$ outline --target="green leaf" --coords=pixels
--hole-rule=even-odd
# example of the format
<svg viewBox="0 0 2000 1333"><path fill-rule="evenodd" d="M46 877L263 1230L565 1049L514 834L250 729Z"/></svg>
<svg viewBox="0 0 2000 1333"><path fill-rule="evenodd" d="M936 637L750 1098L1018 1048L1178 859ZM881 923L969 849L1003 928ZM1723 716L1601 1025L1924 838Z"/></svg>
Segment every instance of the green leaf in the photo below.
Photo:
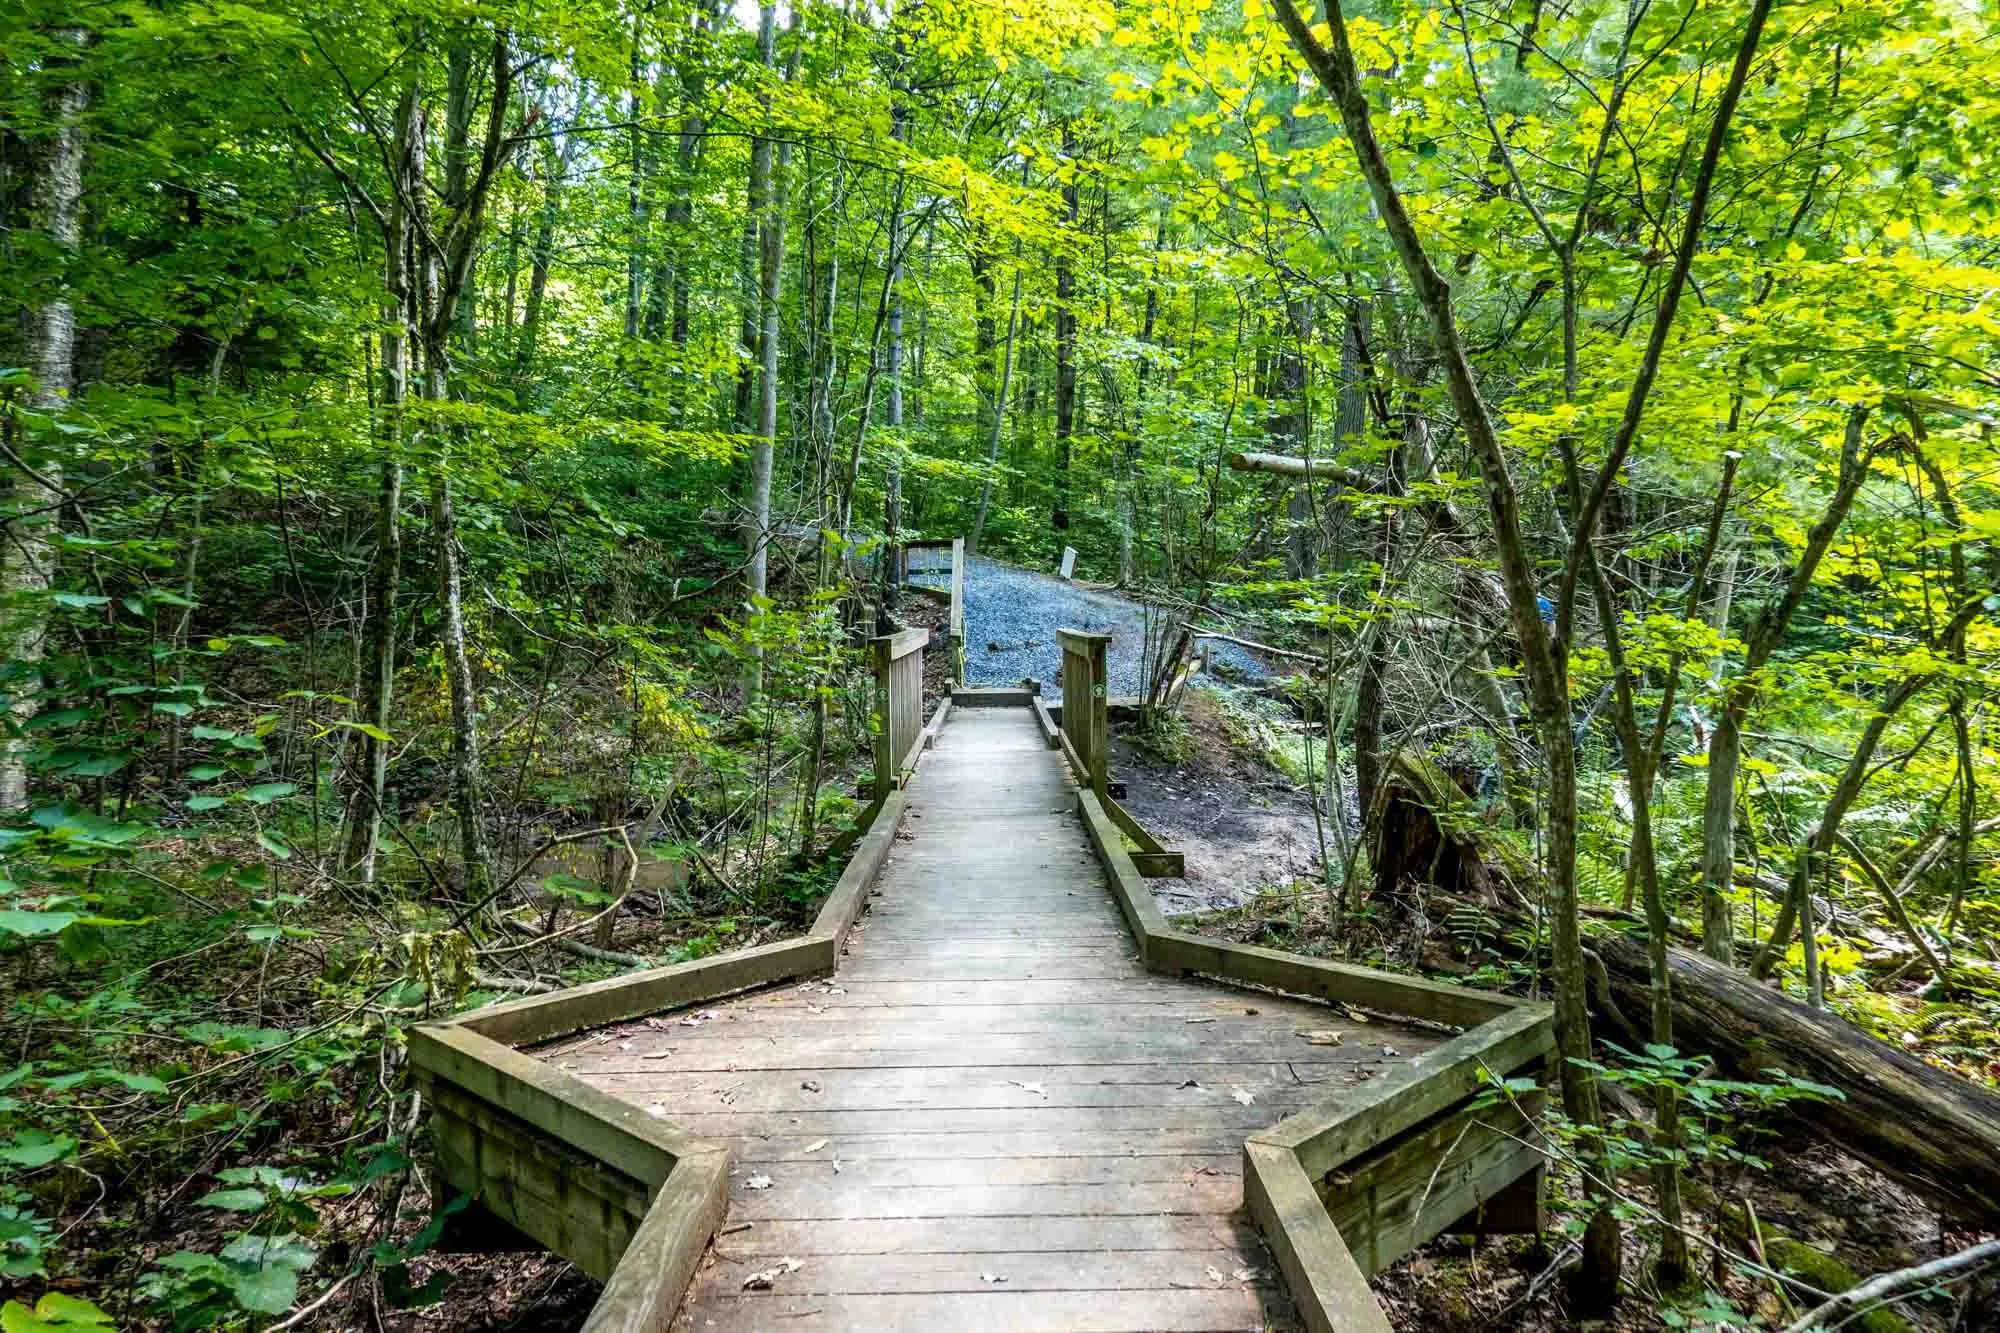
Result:
<svg viewBox="0 0 2000 1333"><path fill-rule="evenodd" d="M78 1140L69 1136L52 1136L41 1130L28 1130L19 1135L10 1146L0 1149L0 1160L31 1169L51 1164L70 1155L78 1145Z"/></svg>
<svg viewBox="0 0 2000 1333"><path fill-rule="evenodd" d="M200 724L192 728L191 734L195 739L224 741L234 739L238 734L235 730Z"/></svg>
<svg viewBox="0 0 2000 1333"><path fill-rule="evenodd" d="M52 595L52 599L59 605L81 609L98 607L108 604L111 599L106 596L61 592Z"/></svg>
<svg viewBox="0 0 2000 1333"><path fill-rule="evenodd" d="M56 1292L50 1292L43 1295L33 1310L15 1301L8 1301L0 1310L0 1329L7 1333L79 1333L83 1330L111 1330L114 1326L109 1316L89 1301Z"/></svg>
<svg viewBox="0 0 2000 1333"><path fill-rule="evenodd" d="M214 1191L196 1201L197 1205L214 1207L239 1212L257 1212L265 1206L266 1196L263 1191L252 1188L234 1188Z"/></svg>
<svg viewBox="0 0 2000 1333"><path fill-rule="evenodd" d="M237 1301L243 1308L264 1314L277 1315L289 1310L297 1299L298 1273L288 1268L268 1265L233 1277L230 1284Z"/></svg>
<svg viewBox="0 0 2000 1333"><path fill-rule="evenodd" d="M266 830L260 830L256 838L260 844L281 860L286 860L290 858L293 850L284 842L274 834Z"/></svg>
<svg viewBox="0 0 2000 1333"><path fill-rule="evenodd" d="M190 703L175 701L155 702L152 706L153 711L172 715L178 717L186 717L192 714L195 707Z"/></svg>
<svg viewBox="0 0 2000 1333"><path fill-rule="evenodd" d="M198 812L211 810L228 804L228 798L219 796L207 795L189 797L185 804L187 809Z"/></svg>
<svg viewBox="0 0 2000 1333"><path fill-rule="evenodd" d="M56 934L80 919L80 914L72 912L50 911L0 910L0 933L24 936L44 936Z"/></svg>
<svg viewBox="0 0 2000 1333"><path fill-rule="evenodd" d="M265 805L279 798L290 794L298 789L296 783L286 782L272 782L252 786L242 793L245 798L259 805Z"/></svg>
<svg viewBox="0 0 2000 1333"><path fill-rule="evenodd" d="M225 767L212 765L198 765L188 769L187 778L192 781L206 781L222 776L228 772Z"/></svg>

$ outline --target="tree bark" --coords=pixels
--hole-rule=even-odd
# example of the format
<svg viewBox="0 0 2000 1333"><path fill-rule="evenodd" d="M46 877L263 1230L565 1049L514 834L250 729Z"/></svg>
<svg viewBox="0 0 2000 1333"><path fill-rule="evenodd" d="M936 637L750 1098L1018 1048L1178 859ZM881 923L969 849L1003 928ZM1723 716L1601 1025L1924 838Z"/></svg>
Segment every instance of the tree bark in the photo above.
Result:
<svg viewBox="0 0 2000 1333"><path fill-rule="evenodd" d="M1059 537L1069 529L1072 494L1072 456L1076 411L1076 343L1078 322L1074 308L1075 274L1069 247L1079 220L1078 162L1074 123L1066 120L1062 129L1061 155L1064 180L1061 191L1064 214L1063 230L1056 251L1055 329L1057 348L1055 399L1055 491L1051 513L1051 528Z"/></svg>
<svg viewBox="0 0 2000 1333"><path fill-rule="evenodd" d="M1786 997L1740 972L1689 950L1668 949L1675 1005L1674 1021L1686 1048L1716 1055L1747 1078L1773 1068L1840 1089L1844 1099L1795 1103L1791 1111L1844 1148L1972 1223L1990 1226L2000 1221L2000 1095L1944 1072L1857 1029L1846 1020ZM1595 938L1592 946L1605 963L1613 995L1621 1005L1647 1003L1649 964L1643 942L1608 932Z"/></svg>
<svg viewBox="0 0 2000 1333"><path fill-rule="evenodd" d="M3 641L18 679L7 685L12 728L0 747L0 815L24 809L28 805L27 740L17 732L35 716L47 635L47 596L54 584L57 566L55 539L65 492L63 459L53 453L13 478L15 507L23 516L9 525L4 562L4 589L18 608L6 619ZM41 224L55 252L66 262L79 250L85 145L83 118L89 106L90 85L80 77L59 82L47 100L51 128L41 148L35 195ZM27 358L35 380L27 404L35 413L53 418L66 410L75 380L76 325L67 272L56 277L51 294L29 315ZM90 38L83 28L63 28L52 33L57 44L82 52Z"/></svg>
<svg viewBox="0 0 2000 1333"><path fill-rule="evenodd" d="M423 184L410 178L411 166L421 159L417 84L411 83L399 103L396 124L397 184L392 193L384 228L384 300L380 355L381 401L376 440L382 452L375 518L375 545L367 577L367 618L357 714L370 731L361 732L352 791L347 806L343 870L366 884L376 879L382 809L385 801L395 669L395 630L402 557L401 533L403 409L408 396L410 300L408 201Z"/></svg>

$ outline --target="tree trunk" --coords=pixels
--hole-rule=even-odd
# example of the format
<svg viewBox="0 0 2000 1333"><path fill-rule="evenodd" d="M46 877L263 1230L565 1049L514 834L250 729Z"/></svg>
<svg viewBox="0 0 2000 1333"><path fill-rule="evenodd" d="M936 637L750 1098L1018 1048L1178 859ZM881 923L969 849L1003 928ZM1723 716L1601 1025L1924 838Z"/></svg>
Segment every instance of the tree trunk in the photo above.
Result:
<svg viewBox="0 0 2000 1333"><path fill-rule="evenodd" d="M1051 530L1060 535L1069 529L1072 494L1072 442L1076 413L1076 342L1078 322L1074 309L1075 275L1069 248L1079 220L1079 189L1077 181L1077 148L1073 122L1064 122L1061 153L1065 177L1061 192L1064 208L1064 224L1056 255L1056 306L1055 310L1057 351L1055 397L1056 482L1051 515Z"/></svg>
<svg viewBox="0 0 2000 1333"><path fill-rule="evenodd" d="M384 303L380 358L382 386L377 438L382 453L375 519L375 546L368 573L367 621L359 684L358 719L371 730L361 732L352 791L347 808L343 870L364 883L372 883L376 876L382 808L385 801L395 666L395 629L402 554L400 516L403 479L402 459L403 407L408 396L410 299L408 199L422 183L411 179L410 167L420 156L417 86L412 82L399 104L396 126L399 182L389 205L385 229Z"/></svg>
<svg viewBox="0 0 2000 1333"><path fill-rule="evenodd" d="M38 705L39 665L46 651L47 622L46 597L54 585L57 557L54 539L65 494L61 457L51 454L13 480L14 509L22 516L9 525L4 562L4 590L18 608L6 619L3 640L18 680L6 685L14 729L32 720ZM48 106L50 127L42 149L36 201L42 227L54 251L66 262L79 250L85 140L83 117L89 105L89 84L80 78L56 85ZM35 381L28 405L35 411L52 417L65 411L74 383L76 328L67 272L59 276L49 297L28 316L28 359ZM28 805L27 739L10 733L0 746L0 813L16 812ZM79 27L55 31L55 43L82 51L90 37Z"/></svg>
<svg viewBox="0 0 2000 1333"><path fill-rule="evenodd" d="M1865 477L1873 450L1861 448L1867 408L1858 406L1850 412L1842 448L1839 479L1833 496L1812 530L1788 578L1785 593L1761 614L1748 636L1744 668L1725 693L1725 702L1709 744L1701 858L1704 953L1722 963L1734 962L1734 940L1730 906L1724 893L1733 880L1736 780L1740 765L1742 724L1760 692L1759 672L1779 646L1799 605L1804 601L1821 559L1846 516Z"/></svg>
<svg viewBox="0 0 2000 1333"><path fill-rule="evenodd" d="M754 268L756 279L745 295L743 339L757 358L759 389L747 427L754 436L751 448L748 511L742 534L747 559L744 585L753 605L767 594L771 488L776 411L778 332L776 298L782 258L782 217L773 206L773 139L768 133L759 133L752 142L745 237L754 241L755 265L748 245L744 259L746 275ZM768 2L759 8L758 57L767 70L775 70L776 5ZM746 694L753 697L761 690L761 657L753 661L746 676ZM748 396L739 391L739 418L743 418ZM769 96L764 99L764 114L770 115Z"/></svg>

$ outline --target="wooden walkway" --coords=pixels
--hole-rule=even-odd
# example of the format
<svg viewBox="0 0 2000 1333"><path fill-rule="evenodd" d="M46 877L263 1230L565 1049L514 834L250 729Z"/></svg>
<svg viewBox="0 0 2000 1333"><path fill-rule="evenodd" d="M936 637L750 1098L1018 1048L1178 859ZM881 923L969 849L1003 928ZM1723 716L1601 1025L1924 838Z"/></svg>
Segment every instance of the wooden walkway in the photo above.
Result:
<svg viewBox="0 0 2000 1333"><path fill-rule="evenodd" d="M679 1318L696 1333L745 1331L1252 1330L1296 1327L1271 1262L1240 1208L1243 1139L1336 1087L1352 1086L1434 1045L1438 1038L1403 1024L1258 992L1146 974L1073 811L1074 791L1027 709L957 710L913 783L905 826L836 976L601 1030L541 1050L556 1066L699 1135L729 1143L735 1156L728 1218Z"/></svg>

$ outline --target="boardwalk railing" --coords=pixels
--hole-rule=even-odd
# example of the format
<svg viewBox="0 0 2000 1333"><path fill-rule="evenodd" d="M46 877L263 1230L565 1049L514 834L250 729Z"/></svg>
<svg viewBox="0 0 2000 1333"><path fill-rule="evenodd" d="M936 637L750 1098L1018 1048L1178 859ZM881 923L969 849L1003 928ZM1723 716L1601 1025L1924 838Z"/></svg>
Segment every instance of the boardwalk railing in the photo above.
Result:
<svg viewBox="0 0 2000 1333"><path fill-rule="evenodd" d="M930 539L907 541L895 547L890 557L892 576L896 585L937 599L947 604L948 615L944 636L950 679L961 682L965 680L964 626L965 542L963 536L949 539ZM925 568L914 572L944 574L945 582L940 586L911 581L910 552L930 550L949 552L949 566L943 569Z"/></svg>
<svg viewBox="0 0 2000 1333"><path fill-rule="evenodd" d="M876 795L883 798L896 789L904 772L915 767L924 732L923 657L930 631L918 627L870 639L870 657L876 681L874 765Z"/></svg>
<svg viewBox="0 0 2000 1333"><path fill-rule="evenodd" d="M1535 1120L1540 1094L1501 1093L1503 1079L1534 1073L1547 1085L1554 1047L1549 1007L1451 985L1195 935L1172 925L1152 897L1125 838L1143 835L1110 797L1102 670L1108 636L1064 631L1066 725L1058 731L1039 699L1025 690L963 691L942 702L928 728L922 724L922 630L879 638L877 799L863 816L866 833L806 936L497 1005L411 1032L409 1056L432 1106L435 1154L443 1178L494 1215L606 1281L585 1333L667 1333L694 1269L727 1208L729 1155L722 1143L692 1135L516 1047L832 970L903 821L906 780L955 706L1033 708L1050 749L1062 748L1072 767L1083 828L1148 971L1170 976L1199 975L1463 1029L1458 1036L1377 1078L1337 1091L1244 1141L1244 1198L1311 1333L1388 1333L1388 1324L1366 1278L1440 1233L1539 1229L1543 1163Z"/></svg>
<svg viewBox="0 0 2000 1333"><path fill-rule="evenodd" d="M583 1333L667 1333L686 1286L727 1207L729 1154L725 1146L686 1132L518 1049L587 1029L723 997L743 990L832 972L902 821L906 799L900 788L950 713L951 700L942 700L929 727L924 724L922 658L928 630L910 630L870 641L877 672L877 798L833 850L853 854L806 935L488 1007L412 1030L408 1042L411 1065L430 1102L432 1150L442 1178L478 1203L479 1213L544 1244L605 1284Z"/></svg>

